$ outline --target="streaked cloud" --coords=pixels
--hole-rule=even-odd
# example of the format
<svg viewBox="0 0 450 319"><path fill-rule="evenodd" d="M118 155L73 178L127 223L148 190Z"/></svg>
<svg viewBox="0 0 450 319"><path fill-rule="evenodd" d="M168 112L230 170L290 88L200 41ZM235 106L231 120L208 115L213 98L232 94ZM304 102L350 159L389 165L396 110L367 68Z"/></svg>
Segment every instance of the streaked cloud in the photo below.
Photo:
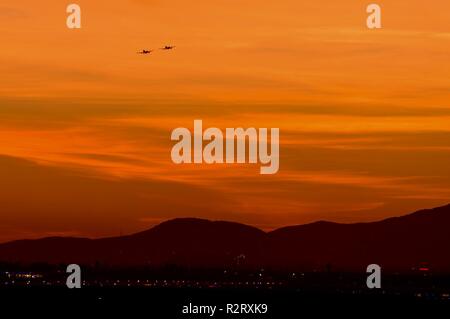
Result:
<svg viewBox="0 0 450 319"><path fill-rule="evenodd" d="M175 0L169 2L130 0L107 3L80 0L85 21L81 30L74 32L65 29L65 2L24 0L20 2L8 1L0 7L0 73L0 169L2 173L2 187L1 240L59 234L91 236L112 235L140 230L165 219L181 215L241 221L268 229L289 224L325 219L347 222L373 220L447 202L450 194L450 78L448 13L450 6L447 0L438 0L425 4L417 0L382 1L384 28L376 32L365 30L364 22L366 1L284 1L210 1L202 0L191 3ZM253 165L176 166L170 162L170 131L178 126L192 128L193 119L203 119L205 127L279 127L281 132L281 167L278 175L261 177ZM155 48L167 44L176 44L177 50L144 57L135 55L137 50Z"/></svg>

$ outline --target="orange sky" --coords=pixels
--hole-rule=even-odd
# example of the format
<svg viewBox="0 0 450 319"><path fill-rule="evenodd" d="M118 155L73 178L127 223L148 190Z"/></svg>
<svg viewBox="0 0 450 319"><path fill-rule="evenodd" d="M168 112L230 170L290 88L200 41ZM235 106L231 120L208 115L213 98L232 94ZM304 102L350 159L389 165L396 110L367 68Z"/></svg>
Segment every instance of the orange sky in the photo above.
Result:
<svg viewBox="0 0 450 319"><path fill-rule="evenodd" d="M374 220L450 202L450 2L443 0L428 2L415 0L377 1L382 7L383 30L368 30L365 25L367 1L310 1L202 0L191 2L172 0L73 1L82 7L82 30L68 30L65 24L67 2L58 0L20 1L4 0L0 6L0 228L0 241L53 235L106 236L139 231L168 218L188 216L239 221L266 229L323 219L345 222ZM178 126L192 128L194 119L202 119L205 127L279 127L281 133L280 172L272 176L259 175L259 165L176 166L170 160L170 132ZM167 44L177 45L174 51L158 51L149 56L135 54L138 50L156 48Z"/></svg>

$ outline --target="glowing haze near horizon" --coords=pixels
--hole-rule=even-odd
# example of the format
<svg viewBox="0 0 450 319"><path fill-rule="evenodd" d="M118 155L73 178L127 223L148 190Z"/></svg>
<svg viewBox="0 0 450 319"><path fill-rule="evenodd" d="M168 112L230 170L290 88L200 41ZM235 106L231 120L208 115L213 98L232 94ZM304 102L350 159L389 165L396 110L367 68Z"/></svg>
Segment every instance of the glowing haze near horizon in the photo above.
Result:
<svg viewBox="0 0 450 319"><path fill-rule="evenodd" d="M67 1L20 1L4 0L0 7L0 241L58 235L71 236L110 236L140 231L169 218L192 217L238 221L266 229L324 219L342 222L370 221L403 214L422 208L437 206L450 201L450 2L443 0L427 2L415 0L377 1L383 8L383 29L370 31L365 26L367 1L308 1L202 0L190 2L175 0L74 1L82 7L82 30L68 30L65 25ZM280 172L273 176L259 175L259 165L173 165L170 159L170 132L177 127L192 127L194 119L202 119L205 127L279 127L281 133ZM149 56L135 54L140 50L170 45L177 45L174 51L157 51Z"/></svg>

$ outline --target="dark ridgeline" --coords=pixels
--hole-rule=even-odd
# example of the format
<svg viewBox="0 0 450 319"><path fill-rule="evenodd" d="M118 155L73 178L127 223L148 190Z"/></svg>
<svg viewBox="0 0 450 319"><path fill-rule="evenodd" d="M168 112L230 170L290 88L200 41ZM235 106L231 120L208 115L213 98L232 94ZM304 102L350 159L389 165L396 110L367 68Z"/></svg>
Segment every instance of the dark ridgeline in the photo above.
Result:
<svg viewBox="0 0 450 319"><path fill-rule="evenodd" d="M197 219L177 219L163 223L149 230L128 236L92 240L79 238L48 238L37 240L23 240L0 244L0 262L17 263L74 263L90 265L99 264L111 266L160 266L169 264L185 267L213 268L239 264L243 267L263 267L280 270L299 269L307 271L317 269L323 270L329 267L335 270L363 270L368 264L375 263L382 265L384 269L406 271L425 263L435 271L450 272L450 205L421 211L401 217L391 218L379 222L348 224L340 224L328 222L318 222L306 225L287 227L267 233L253 227L231 222L214 222Z"/></svg>

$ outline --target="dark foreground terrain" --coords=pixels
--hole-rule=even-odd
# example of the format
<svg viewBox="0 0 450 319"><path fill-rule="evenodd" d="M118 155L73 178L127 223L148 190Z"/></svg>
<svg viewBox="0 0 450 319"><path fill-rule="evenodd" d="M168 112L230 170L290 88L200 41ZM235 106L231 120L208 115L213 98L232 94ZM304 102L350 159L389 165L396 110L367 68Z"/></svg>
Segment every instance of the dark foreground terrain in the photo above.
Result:
<svg viewBox="0 0 450 319"><path fill-rule="evenodd" d="M291 318L320 318L324 315L344 315L365 318L369 315L398 315L402 317L407 313L413 312L417 314L423 311L440 311L442 315L450 309L450 301L441 299L431 295L420 298L416 296L399 296L377 292L353 294L348 292L343 293L309 292L298 289L277 289L273 290L259 289L208 289L162 288L155 289L139 288L89 288L73 290L61 288L26 288L0 289L0 295L2 302L2 309L6 311L12 310L19 318L21 314L30 313L41 313L48 314L57 311L63 319L65 314L91 314L96 313L109 314L113 313L125 318ZM216 314L183 314L183 307L191 305L216 306ZM235 313L227 312L228 304L232 305L233 312L242 309L242 304L246 305L247 313ZM263 313L262 309L267 309L267 313ZM268 308L260 308L264 304ZM256 308L261 311L255 313ZM434 316L425 316L430 319Z"/></svg>
<svg viewBox="0 0 450 319"><path fill-rule="evenodd" d="M65 272L54 269L47 273L26 271L22 269L20 272L8 272L8 276L1 279L0 292L0 303L3 311L12 311L17 315L28 313L56 313L61 319L68 313L80 314L84 318L86 314L101 313L101 318L107 318L109 313L125 318L312 318L321 318L326 315L365 318L369 315L386 316L398 315L402 319L406 313L424 313L423 318L443 318L430 315L430 311L439 311L443 314L450 311L450 276L446 274L437 274L428 272L403 274L384 274L382 278L382 287L378 289L368 289L366 285L366 276L365 272L357 273L323 272L317 273L298 273L293 277L293 273L252 273L235 271L231 274L204 271L200 272L170 270L154 272L121 270L123 271L88 270L84 272L83 286L79 289L68 289L65 285ZM197 306L215 307L214 316L210 313L197 314L193 313L185 314L182 310L193 310Z"/></svg>

